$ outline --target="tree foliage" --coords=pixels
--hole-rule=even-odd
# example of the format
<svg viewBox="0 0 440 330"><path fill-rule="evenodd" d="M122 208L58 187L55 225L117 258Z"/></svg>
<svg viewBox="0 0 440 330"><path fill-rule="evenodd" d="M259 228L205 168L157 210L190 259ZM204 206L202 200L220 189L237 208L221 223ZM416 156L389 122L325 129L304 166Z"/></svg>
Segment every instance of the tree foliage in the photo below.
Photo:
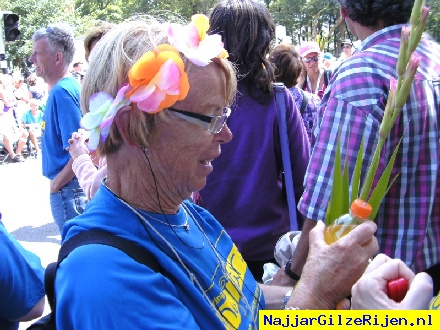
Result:
<svg viewBox="0 0 440 330"><path fill-rule="evenodd" d="M61 21L69 23L73 27L76 37L83 36L91 26L95 25L99 21L106 21L116 23L137 15L152 15L166 19L174 19L189 20L193 14L200 13L209 14L217 0L73 0L0 0L0 7L2 11L11 11L20 15L19 28L21 32L21 39L10 45L6 45L6 56L13 66L20 66L23 70L27 68L26 64L32 48L31 37L35 30L50 23ZM275 23L286 27L287 35L291 36L293 44L299 44L304 41L311 40L319 42L323 50L332 52L337 56L339 51L339 41L347 37L347 32L343 23L341 25L338 3L334 0L257 0L266 4L273 16ZM440 0L427 0L431 13L426 30L430 34L437 40L440 40Z"/></svg>

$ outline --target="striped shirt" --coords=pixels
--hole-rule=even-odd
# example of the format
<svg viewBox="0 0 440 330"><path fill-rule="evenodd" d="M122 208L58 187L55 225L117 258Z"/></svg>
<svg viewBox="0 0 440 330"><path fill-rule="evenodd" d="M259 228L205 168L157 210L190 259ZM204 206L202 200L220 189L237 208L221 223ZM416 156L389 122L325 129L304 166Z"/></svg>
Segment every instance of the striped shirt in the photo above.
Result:
<svg viewBox="0 0 440 330"><path fill-rule="evenodd" d="M440 160L439 123L438 119L440 108L440 46L425 35L414 55L421 57L419 68L412 85L409 97L400 114L385 143L377 173L382 173L398 142L402 139L391 176L399 175L382 202L375 221L379 227L376 234L379 244L380 252L402 260L417 273L439 263L440 255L440 179L439 166ZM323 98L318 117L317 139L305 178L305 190L298 207L301 213L313 220L324 219L332 185L333 166L338 129L341 133L341 153L343 161L347 156L349 168L349 177L351 177L362 137L365 143L365 155L363 159L362 178L366 176L366 169L372 158L378 139L378 133L387 99L390 77L397 77L396 67L402 24L380 30L363 41L360 50L341 64L334 74ZM378 177L372 182L374 187Z"/></svg>

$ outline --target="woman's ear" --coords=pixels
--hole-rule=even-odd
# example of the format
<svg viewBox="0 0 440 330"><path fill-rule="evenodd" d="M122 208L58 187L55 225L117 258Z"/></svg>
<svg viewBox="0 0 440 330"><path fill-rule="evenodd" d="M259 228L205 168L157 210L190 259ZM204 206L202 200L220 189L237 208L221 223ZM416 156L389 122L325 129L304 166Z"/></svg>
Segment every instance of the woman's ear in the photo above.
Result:
<svg viewBox="0 0 440 330"><path fill-rule="evenodd" d="M114 122L117 127L118 131L122 138L124 142L128 145L136 145L133 142L129 133L129 126L130 112L133 106L129 105L121 108L116 114L114 120Z"/></svg>

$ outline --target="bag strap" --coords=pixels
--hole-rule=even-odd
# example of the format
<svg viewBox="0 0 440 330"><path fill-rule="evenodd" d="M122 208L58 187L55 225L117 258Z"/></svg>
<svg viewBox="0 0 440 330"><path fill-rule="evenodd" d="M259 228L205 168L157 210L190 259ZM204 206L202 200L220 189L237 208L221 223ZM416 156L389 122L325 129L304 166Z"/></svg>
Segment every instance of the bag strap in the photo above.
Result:
<svg viewBox="0 0 440 330"><path fill-rule="evenodd" d="M306 107L308 103L308 97L306 93L304 93L304 91L300 89L300 93L301 93L303 97L300 109L300 112L301 116L303 115Z"/></svg>
<svg viewBox="0 0 440 330"><path fill-rule="evenodd" d="M156 272L164 273L163 269L155 258L151 254L150 252L136 243L102 230L87 230L89 231L80 232L63 243L60 249L57 262L54 262L48 265L45 272L45 277L44 279L47 298L52 312L52 317L54 317L55 307L55 284L56 272L59 265L74 249L81 246L91 244L100 244L114 247L125 253L137 262L145 265Z"/></svg>
<svg viewBox="0 0 440 330"><path fill-rule="evenodd" d="M286 190L290 221L290 230L298 230L298 225L296 213L296 206L293 182L290 156L289 141L287 133L287 114L285 102L285 87L283 83L274 83L273 85L276 97L277 113L280 134L281 148L282 159L285 179Z"/></svg>
<svg viewBox="0 0 440 330"><path fill-rule="evenodd" d="M324 70L324 80L325 86L328 86L329 81L332 74L332 71L330 70Z"/></svg>

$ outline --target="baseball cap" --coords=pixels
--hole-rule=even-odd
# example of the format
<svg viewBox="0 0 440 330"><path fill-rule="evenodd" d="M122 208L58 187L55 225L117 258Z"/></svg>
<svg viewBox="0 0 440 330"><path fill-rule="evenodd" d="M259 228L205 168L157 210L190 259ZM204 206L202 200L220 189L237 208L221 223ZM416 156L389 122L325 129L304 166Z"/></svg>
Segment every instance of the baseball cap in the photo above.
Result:
<svg viewBox="0 0 440 330"><path fill-rule="evenodd" d="M351 40L347 39L344 39L341 43L341 47L343 47L344 44L348 44L352 46L354 45L352 43Z"/></svg>
<svg viewBox="0 0 440 330"><path fill-rule="evenodd" d="M323 54L323 58L328 60L332 60L333 59L333 55L330 53L327 52Z"/></svg>
<svg viewBox="0 0 440 330"><path fill-rule="evenodd" d="M299 49L299 53L301 57L304 57L311 53L317 53L319 54L321 52L319 47L317 43L315 42L307 42L302 45L301 45Z"/></svg>

